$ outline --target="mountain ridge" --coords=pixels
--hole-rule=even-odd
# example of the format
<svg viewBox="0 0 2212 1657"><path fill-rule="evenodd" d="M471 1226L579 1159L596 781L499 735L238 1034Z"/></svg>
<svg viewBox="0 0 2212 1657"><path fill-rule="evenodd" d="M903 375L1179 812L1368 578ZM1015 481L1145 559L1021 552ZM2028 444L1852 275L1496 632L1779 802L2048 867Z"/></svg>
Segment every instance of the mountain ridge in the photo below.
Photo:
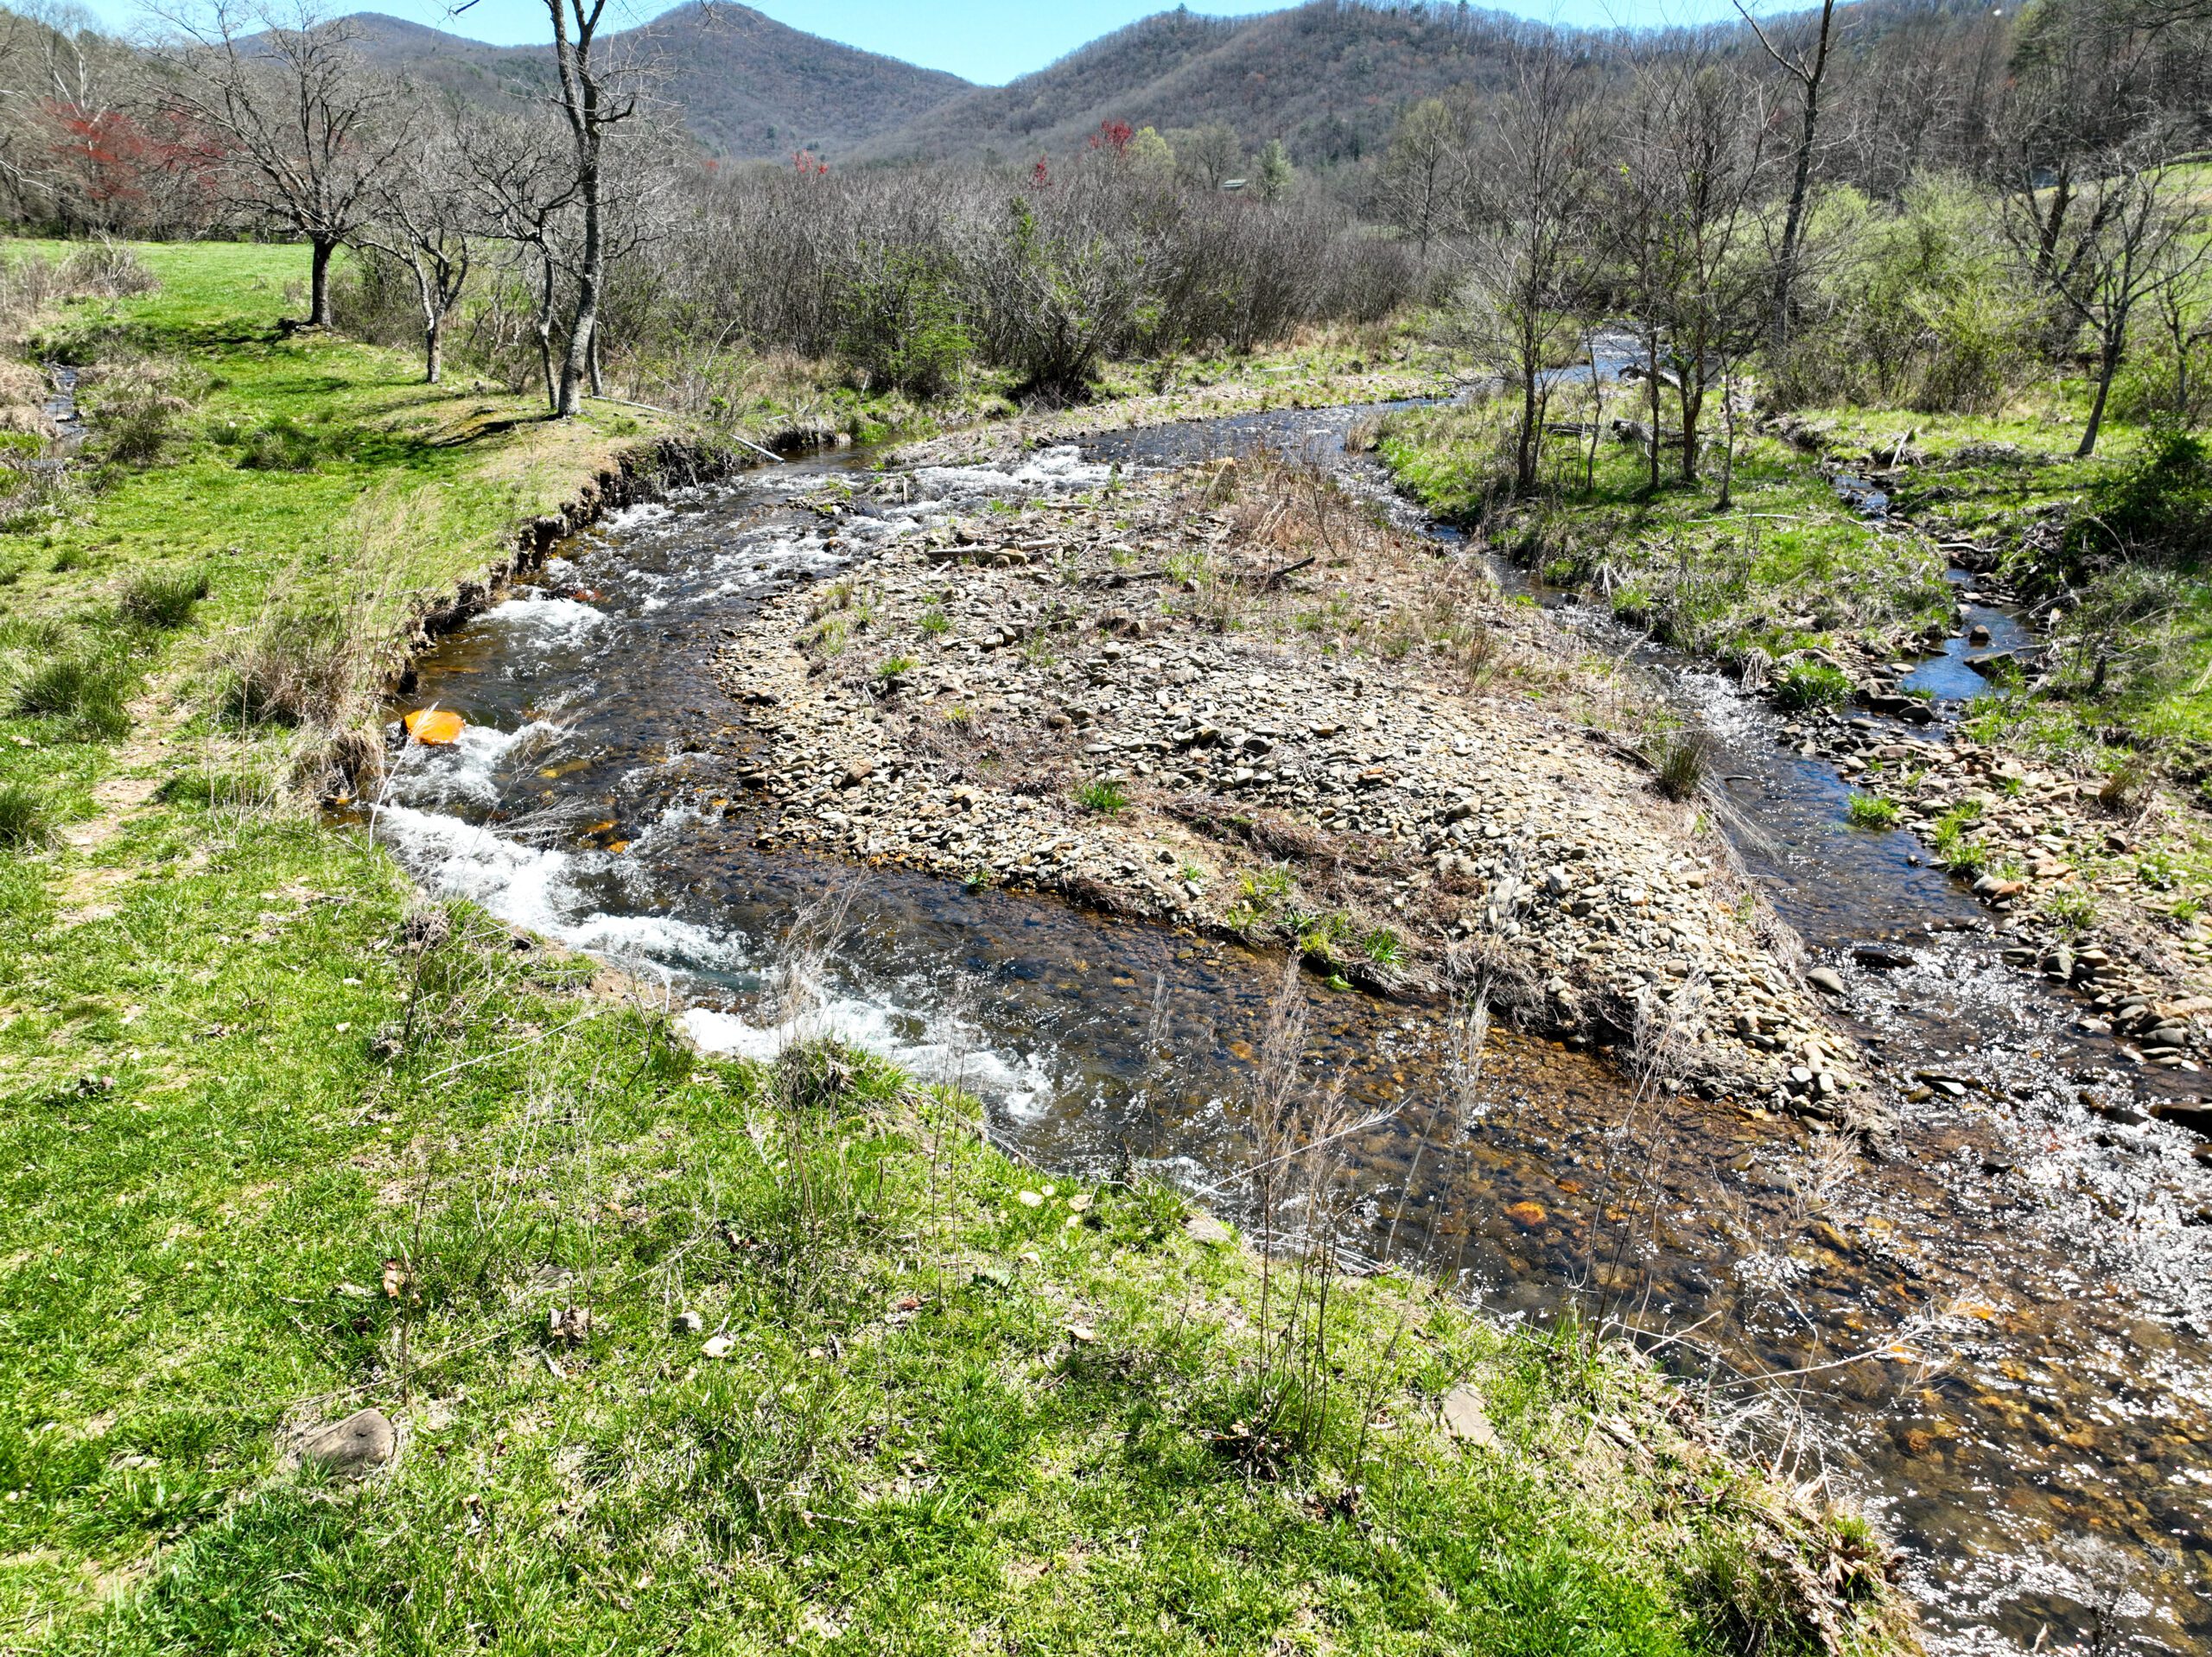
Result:
<svg viewBox="0 0 2212 1657"><path fill-rule="evenodd" d="M779 158L802 149L842 156L867 139L974 88L962 78L806 34L742 5L694 2L604 39L616 52L641 48L664 66L659 94L679 111L688 129L709 150L733 158ZM493 46L385 14L365 10L342 18L371 61L472 98L531 99L550 92L554 69L549 46Z"/></svg>

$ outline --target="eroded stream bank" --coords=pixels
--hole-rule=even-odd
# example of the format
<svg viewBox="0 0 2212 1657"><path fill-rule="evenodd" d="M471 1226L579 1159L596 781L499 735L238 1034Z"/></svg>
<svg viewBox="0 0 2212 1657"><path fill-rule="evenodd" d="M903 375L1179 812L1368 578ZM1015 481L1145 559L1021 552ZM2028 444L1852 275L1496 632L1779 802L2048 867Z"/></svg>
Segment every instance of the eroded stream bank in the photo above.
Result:
<svg viewBox="0 0 2212 1657"><path fill-rule="evenodd" d="M2205 1285L2212 1193L2177 1129L2092 1115L2072 1071L2115 1075L2113 1046L2068 1031L2078 1008L2005 968L1984 912L1898 835L1845 832L1846 786L1826 761L1783 745L1773 717L1694 664L1654 658L1648 670L1723 746L1736 848L1768 899L1836 970L1897 1126L1878 1160L1775 1114L1688 1096L1641 1112L1618 1070L1547 1040L1496 1033L1478 1089L1457 1090L1437 1009L1312 987L1318 1046L1380 1116L1357 1147L1373 1255L1419 1160L1401 1240L1498 1309L1547 1318L1574 1299L1679 1334L1678 1361L1722 1375L1781 1373L1838 1468L1905 1546L1931 1622L1959 1650L2088 1636L2122 1573L2134 1598L2106 1608L2140 1649L2189 1649L2211 1632L2203 1529L2212 1399ZM767 473L616 517L424 659L412 706L436 701L472 721L456 749L403 751L378 828L425 881L571 943L678 975L702 1038L764 1050L775 1041L750 1000L793 908L843 873L844 861L755 831L753 742L716 679L721 654L777 603L801 602L875 555L805 500L867 464L856 456ZM1043 1162L1094 1171L1140 1165L1198 1191L1219 1187L1240 1159L1226 1105L1275 983L1275 965L1231 943L912 869L870 870L868 918L835 971L834 1026L931 1075L958 1074L990 1099L998 1131ZM1080 465L1139 467L1257 441L1329 447L1347 416L1271 416L1123 435L1059 463L1064 494L1101 486ZM1898 945L1878 969L1849 946L1880 937ZM1916 1101L1913 1070L1949 1079ZM2124 1571L2081 1546L2102 1538ZM2170 1084L2127 1072L2131 1091Z"/></svg>

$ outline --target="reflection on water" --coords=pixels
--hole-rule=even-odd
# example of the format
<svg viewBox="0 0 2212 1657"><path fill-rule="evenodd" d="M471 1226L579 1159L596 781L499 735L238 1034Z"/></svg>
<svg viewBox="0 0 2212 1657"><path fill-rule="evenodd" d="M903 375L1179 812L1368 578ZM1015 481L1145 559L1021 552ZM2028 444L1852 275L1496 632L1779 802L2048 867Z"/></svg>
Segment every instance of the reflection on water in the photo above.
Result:
<svg viewBox="0 0 2212 1657"><path fill-rule="evenodd" d="M1694 665L1652 657L1652 670L1722 744L1748 864L1812 942L1906 937L1909 964L1882 974L1846 964L1852 1018L1897 1067L1961 1078L1916 1106L1877 1159L1807 1140L1796 1124L1694 1100L1639 1114L1618 1072L1542 1041L1496 1035L1473 1108L1448 1107L1440 1013L1312 987L1312 1052L1378 1115L1353 1146L1370 1256L1403 1209L1397 1240L1497 1311L1544 1319L1572 1298L1683 1339L1669 1355L1740 1399L1734 1376L1782 1374L1838 1475L1868 1500L1907 1549L1931 1620L1956 1650L2019 1648L2083 1635L2096 1592L2064 1551L2091 1534L2119 1542L2139 1599L2122 1621L2140 1649L2193 1649L2212 1634L2203 1532L2212 1424L2206 1343L2212 1198L2177 1130L2090 1115L2070 1070L2110 1083L2112 1050L2069 1039L2069 1006L1999 967L1992 941L1980 912L1942 877L1908 864L1906 837L1844 834L1834 774L1776 744L1772 720ZM472 721L458 747L403 751L377 828L424 880L563 940L681 980L694 1033L709 1044L765 1052L776 1039L758 994L771 951L796 907L848 874L819 859L759 850L741 777L747 760L710 670L721 629L764 600L944 516L967 492L1080 488L1100 470L1258 441L1342 447L1340 410L1122 434L1012 474L933 473L904 507L829 526L794 499L860 457L785 468L619 517L423 661L414 705L436 700ZM994 1131L1046 1164L1103 1174L1141 1168L1235 1203L1236 1085L1281 967L1233 945L1081 915L1052 900L871 868L863 919L834 966L822 1021L931 1076L958 1074L992 1102Z"/></svg>

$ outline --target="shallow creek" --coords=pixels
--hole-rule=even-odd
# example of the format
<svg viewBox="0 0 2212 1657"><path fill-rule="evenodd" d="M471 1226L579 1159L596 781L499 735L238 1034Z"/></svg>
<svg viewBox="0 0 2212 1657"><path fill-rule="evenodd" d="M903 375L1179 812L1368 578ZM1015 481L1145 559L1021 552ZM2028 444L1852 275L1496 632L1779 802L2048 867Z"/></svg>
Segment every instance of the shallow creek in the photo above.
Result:
<svg viewBox="0 0 2212 1657"><path fill-rule="evenodd" d="M1493 1035L1477 1105L1446 1121L1442 1025L1434 1010L1311 987L1315 1050L1377 1114L1355 1146L1363 1257L1395 1242L1497 1312L1545 1321L1572 1301L1639 1328L1726 1410L1760 1404L1749 1441L1806 1477L1823 1470L1866 1501L1900 1544L1939 1649L1990 1653L2106 1638L2106 1649L2201 1650L2212 1635L2212 1183L2180 1129L2093 1116L2075 1098L2078 1081L2116 1073L2116 1050L2069 1032L2081 1008L2003 967L1986 915L1899 834L1848 831L1835 771L1779 743L1776 719L1709 670L1645 649L1642 667L1720 746L1727 832L1779 911L1846 979L1852 1025L1890 1065L1901 1131L1878 1158L1821 1146L1792 1121L1686 1099L1639 1118L1623 1076L1599 1060L1510 1033ZM1262 442L1341 454L1350 410L1153 428L1036 457L1018 470L923 468L908 504L829 548L830 526L793 501L831 475L872 463L855 454L772 469L616 517L423 659L408 707L440 703L471 721L458 747L401 750L375 827L429 886L670 983L702 1045L766 1055L783 1039L758 1010L763 974L794 907L850 873L823 860L753 850L737 778L747 760L712 669L721 632L769 596L862 560L868 543L985 501L1096 487L1114 467L1155 466ZM1240 1155L1230 1106L1281 965L1236 946L1086 915L1052 899L870 868L862 921L833 968L821 1025L986 1098L995 1136L1046 1165L1096 1178L1141 1168L1234 1211ZM1537 594L1596 645L1630 651L1604 619ZM1919 1105L1902 1101L1915 1070L1954 1079ZM1879 938L1902 966L1862 967L1850 946ZM2139 1092L2199 1080L2170 1072L2126 1078Z"/></svg>

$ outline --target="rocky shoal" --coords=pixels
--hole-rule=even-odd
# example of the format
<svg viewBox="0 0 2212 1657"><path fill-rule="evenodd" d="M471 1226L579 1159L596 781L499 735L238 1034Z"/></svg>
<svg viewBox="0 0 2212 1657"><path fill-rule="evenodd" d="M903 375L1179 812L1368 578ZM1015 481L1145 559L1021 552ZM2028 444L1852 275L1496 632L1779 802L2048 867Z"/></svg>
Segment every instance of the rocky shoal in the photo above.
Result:
<svg viewBox="0 0 2212 1657"><path fill-rule="evenodd" d="M1794 942L1734 878L1719 838L1655 791L1648 770L1580 716L1573 647L1539 611L1504 603L1446 550L1373 524L1356 534L1323 525L1310 550L1268 533L1274 509L1224 496L1222 468L1124 479L1058 449L1009 469L923 466L813 500L827 549L848 561L844 577L773 599L724 644L721 678L743 710L743 771L761 841L1060 892L1105 910L1297 948L1327 975L1394 993L1480 993L1531 1027L1611 1050L1662 1089L1688 1086L1834 1118L1872 1114L1852 1044L1830 1031L1794 964Z"/></svg>

